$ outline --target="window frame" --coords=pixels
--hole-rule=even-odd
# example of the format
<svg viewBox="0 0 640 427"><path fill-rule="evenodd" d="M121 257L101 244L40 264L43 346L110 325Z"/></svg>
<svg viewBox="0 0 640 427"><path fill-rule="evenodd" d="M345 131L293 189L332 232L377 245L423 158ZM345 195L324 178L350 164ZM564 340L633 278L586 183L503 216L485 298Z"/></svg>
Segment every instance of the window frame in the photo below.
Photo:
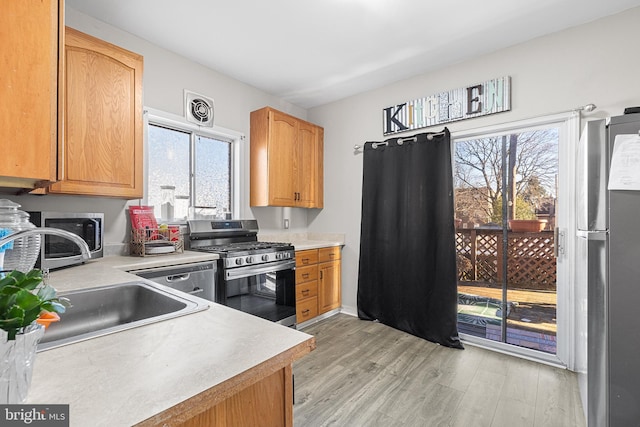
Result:
<svg viewBox="0 0 640 427"><path fill-rule="evenodd" d="M575 188L576 152L580 131L580 113L576 111L553 114L466 130L451 132L452 167L455 171L455 140L464 140L502 135L537 128L554 126L559 128L558 164L559 187L557 196L563 205L557 216L557 227L562 248L558 258L558 268L557 281L564 285L557 288L557 341L556 356L537 351L500 342L496 342L465 335L464 340L469 343L533 360L573 370L576 362L576 315L577 311L575 275L575 247L576 211Z"/></svg>
<svg viewBox="0 0 640 427"><path fill-rule="evenodd" d="M245 135L240 132L215 125L211 127L203 127L186 121L184 117L151 108L144 108L144 139L145 143L144 166L144 196L142 200L142 204L148 204L149 153L148 136L149 125L155 125L178 131L189 133L191 142L197 135L230 143L230 195L231 199L230 204L231 214L234 219L240 218L240 197L241 179L240 168L243 144L240 143L245 140ZM193 170L194 172L194 158L190 157L190 208L193 204L195 192Z"/></svg>

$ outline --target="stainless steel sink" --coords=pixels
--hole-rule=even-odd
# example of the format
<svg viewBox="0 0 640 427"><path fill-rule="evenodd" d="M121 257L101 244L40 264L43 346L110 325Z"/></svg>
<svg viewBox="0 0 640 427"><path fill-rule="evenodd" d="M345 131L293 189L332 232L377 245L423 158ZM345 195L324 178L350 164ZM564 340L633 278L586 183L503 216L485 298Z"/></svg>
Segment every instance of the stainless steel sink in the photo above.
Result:
<svg viewBox="0 0 640 427"><path fill-rule="evenodd" d="M161 285L152 285L142 282L131 282L122 284L72 291L59 295L68 298L72 306L61 316L61 320L49 326L38 346L38 351L45 350L156 322L189 314L207 309L209 305L206 301Z"/></svg>

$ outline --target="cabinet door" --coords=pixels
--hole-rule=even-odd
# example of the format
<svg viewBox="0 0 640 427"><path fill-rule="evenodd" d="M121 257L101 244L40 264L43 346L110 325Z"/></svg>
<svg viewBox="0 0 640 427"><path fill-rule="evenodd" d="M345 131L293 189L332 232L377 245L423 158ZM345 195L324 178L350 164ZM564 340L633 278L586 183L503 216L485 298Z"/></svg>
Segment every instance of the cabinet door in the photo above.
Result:
<svg viewBox="0 0 640 427"><path fill-rule="evenodd" d="M64 86L65 130L64 142L59 151L59 181L50 188L51 192L59 193L110 196L128 198L141 198L143 193L142 106L142 79L143 57L67 27L65 46L65 82Z"/></svg>
<svg viewBox="0 0 640 427"><path fill-rule="evenodd" d="M316 183L315 186L314 205L310 207L317 208L323 208L324 206L323 201L324 203L324 183L323 185L324 177L324 165L323 161L324 151L324 130L321 126L316 129L318 133L317 138L316 169L315 176Z"/></svg>
<svg viewBox="0 0 640 427"><path fill-rule="evenodd" d="M296 205L302 207L316 207L316 203L318 183L318 169L319 171L318 156L319 147L318 138L319 136L318 127L306 122L301 122L298 141L298 158L299 164L297 180L298 182L297 188L298 194Z"/></svg>
<svg viewBox="0 0 640 427"><path fill-rule="evenodd" d="M319 276L318 289L318 313L321 314L340 307L341 305L341 283L340 275L341 266L339 260L330 262L322 263L318 265Z"/></svg>
<svg viewBox="0 0 640 427"><path fill-rule="evenodd" d="M269 204L273 206L294 206L295 202L295 191L298 164L297 159L296 143L298 130L298 124L295 119L287 115L273 110L269 112L269 146L268 151L269 173Z"/></svg>
<svg viewBox="0 0 640 427"><path fill-rule="evenodd" d="M0 186L31 188L37 187L39 181L56 181L57 119L58 54L61 37L59 3L55 0L7 0L2 2L2 10L0 14L0 49L2 57L2 76L0 80L0 148L2 155L0 166Z"/></svg>

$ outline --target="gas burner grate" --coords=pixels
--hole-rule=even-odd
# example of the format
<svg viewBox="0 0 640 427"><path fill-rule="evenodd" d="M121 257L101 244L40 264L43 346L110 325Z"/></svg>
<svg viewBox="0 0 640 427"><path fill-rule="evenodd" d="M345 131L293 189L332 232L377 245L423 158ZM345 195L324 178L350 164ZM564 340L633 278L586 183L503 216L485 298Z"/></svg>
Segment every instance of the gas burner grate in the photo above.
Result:
<svg viewBox="0 0 640 427"><path fill-rule="evenodd" d="M239 243L233 243L201 247L196 248L202 251L206 251L222 253L228 253L249 251L256 250L268 250L272 249L275 250L283 248L289 249L292 245L290 243L274 242L243 242Z"/></svg>

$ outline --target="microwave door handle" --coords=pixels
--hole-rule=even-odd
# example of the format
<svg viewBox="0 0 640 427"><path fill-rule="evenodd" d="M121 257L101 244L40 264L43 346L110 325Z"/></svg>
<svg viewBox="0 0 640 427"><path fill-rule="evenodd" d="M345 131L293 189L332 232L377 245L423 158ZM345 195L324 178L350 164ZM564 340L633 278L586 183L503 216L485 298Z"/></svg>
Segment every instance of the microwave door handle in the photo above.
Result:
<svg viewBox="0 0 640 427"><path fill-rule="evenodd" d="M100 230L101 224L99 223L101 222L96 219L90 219L90 221L94 223L94 230L95 234L94 237L96 244L96 248L94 249L99 249L102 247L102 243L100 239L100 234L101 236Z"/></svg>

